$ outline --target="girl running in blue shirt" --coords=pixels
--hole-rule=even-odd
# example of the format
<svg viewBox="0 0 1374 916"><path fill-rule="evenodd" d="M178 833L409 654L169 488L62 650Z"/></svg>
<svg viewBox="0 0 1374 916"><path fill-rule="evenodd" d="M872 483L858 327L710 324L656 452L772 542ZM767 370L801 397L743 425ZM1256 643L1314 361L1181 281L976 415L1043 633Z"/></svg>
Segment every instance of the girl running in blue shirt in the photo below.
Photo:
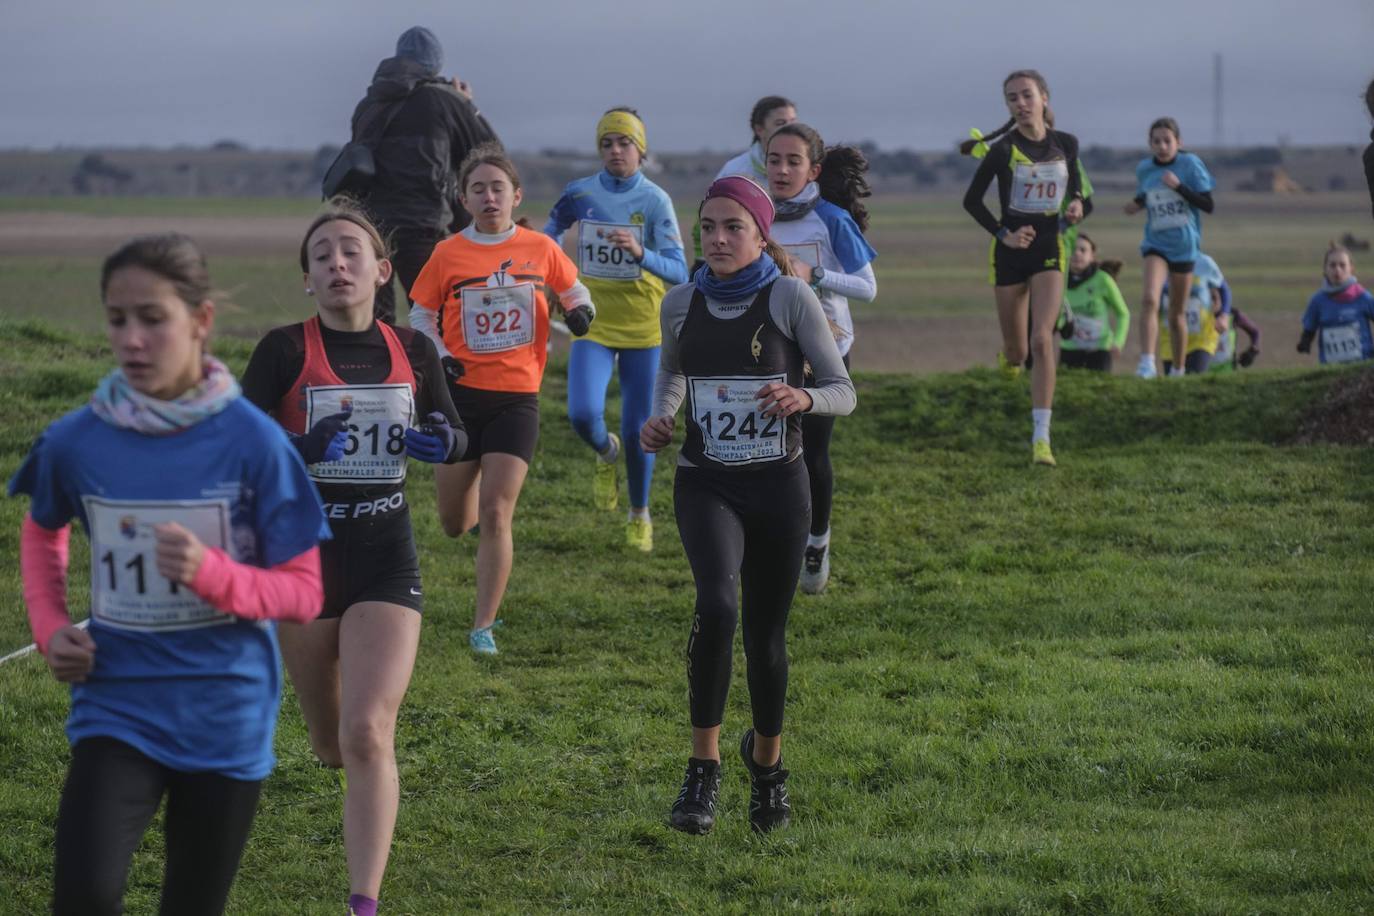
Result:
<svg viewBox="0 0 1374 916"><path fill-rule="evenodd" d="M544 232L558 241L572 224L578 224L577 259L581 278L597 304L597 317L585 336L571 342L568 376L568 413L575 431L598 454L592 488L595 505L608 511L616 508L618 490L617 471L620 452L624 452L628 478L629 514L626 531L627 545L646 552L653 548L648 499L654 459L640 447L637 433L649 416L659 355L659 305L668 287L687 281L687 269L676 216L669 195L639 171L648 147L645 126L633 108L615 108L606 112L596 126L597 147L604 167L600 173L570 183L550 213ZM604 418L606 390L617 363L622 397L620 435L608 432Z"/></svg>
<svg viewBox="0 0 1374 916"><path fill-rule="evenodd" d="M1160 299L1164 284L1169 283L1168 320L1171 333L1171 375L1184 375L1187 331L1187 299L1192 286L1191 276L1201 245L1201 212L1212 213L1215 206L1211 194L1216 183L1198 156L1181 150L1181 134L1176 120L1167 117L1156 120L1150 127L1149 142L1153 156L1142 160L1136 168L1137 195L1124 209L1129 216L1146 209L1147 215L1145 234L1140 248L1144 261L1144 287L1141 323L1141 353L1137 374L1142 378L1156 378L1155 350L1158 344Z"/></svg>
<svg viewBox="0 0 1374 916"><path fill-rule="evenodd" d="M794 121L777 129L768 140L766 158L770 189L777 211L771 237L786 249L793 274L809 284L819 299L847 370L855 329L848 302L851 297L870 303L876 297L876 280L871 263L877 254L862 235L868 224L868 212L861 199L871 195L866 178L867 162L860 150L845 145L826 149L821 136L811 127ZM806 415L802 421L804 456L809 475L813 511L799 587L808 594L821 593L828 581L830 566L830 528L834 480L829 450L835 419L833 415ZM808 373L807 384L815 382Z"/></svg>
<svg viewBox="0 0 1374 916"><path fill-rule="evenodd" d="M108 334L118 365L100 384L89 403L48 426L10 482L9 491L32 497L22 532L21 562L25 599L35 640L55 679L73 685L67 731L73 750L57 816L53 911L58 914L120 914L130 860L164 795L166 860L160 912L169 915L222 913L252 823L261 787L274 762L272 744L281 692L275 620L305 622L320 613L319 539L329 537L319 501L298 454L275 424L243 397L227 368L207 352L215 312L204 257L185 236L163 235L131 241L105 260L100 281ZM65 596L70 522L75 518L88 536L93 560L89 628L72 625Z"/></svg>
<svg viewBox="0 0 1374 916"><path fill-rule="evenodd" d="M1313 339L1319 338L1319 359L1322 364L1352 362L1374 358L1374 339L1370 326L1374 319L1374 298L1355 278L1349 251L1333 242L1325 255L1323 269L1325 283L1309 302L1302 319L1302 332L1297 348L1299 353L1309 353Z"/></svg>

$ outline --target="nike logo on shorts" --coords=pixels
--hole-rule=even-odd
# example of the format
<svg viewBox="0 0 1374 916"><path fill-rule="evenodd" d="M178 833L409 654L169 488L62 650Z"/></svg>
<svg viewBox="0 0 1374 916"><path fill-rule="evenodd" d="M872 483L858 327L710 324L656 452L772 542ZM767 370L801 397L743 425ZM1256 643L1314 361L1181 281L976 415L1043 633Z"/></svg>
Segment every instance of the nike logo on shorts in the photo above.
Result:
<svg viewBox="0 0 1374 916"><path fill-rule="evenodd" d="M410 594L413 596L421 596L422 594L421 590L414 587L410 587Z"/></svg>

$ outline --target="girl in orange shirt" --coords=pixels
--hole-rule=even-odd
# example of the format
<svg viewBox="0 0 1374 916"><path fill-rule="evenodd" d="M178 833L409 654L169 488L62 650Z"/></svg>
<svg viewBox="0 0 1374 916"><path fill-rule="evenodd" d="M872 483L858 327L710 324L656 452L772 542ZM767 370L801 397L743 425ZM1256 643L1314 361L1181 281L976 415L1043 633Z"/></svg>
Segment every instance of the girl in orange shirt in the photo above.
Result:
<svg viewBox="0 0 1374 916"><path fill-rule="evenodd" d="M578 336L585 334L595 313L588 290L577 280L577 268L550 237L514 224L512 214L521 201L520 181L514 165L498 146L483 144L466 157L459 174L460 198L475 221L459 234L439 243L411 289L410 324L436 342L449 383L453 402L468 432L468 447L457 464L435 467L440 521L448 536L457 537L480 521L476 582L476 605L469 646L479 654L496 654L492 632L513 562L512 517L538 437L538 394L547 357L550 311L542 290L546 286L558 293L569 328Z"/></svg>

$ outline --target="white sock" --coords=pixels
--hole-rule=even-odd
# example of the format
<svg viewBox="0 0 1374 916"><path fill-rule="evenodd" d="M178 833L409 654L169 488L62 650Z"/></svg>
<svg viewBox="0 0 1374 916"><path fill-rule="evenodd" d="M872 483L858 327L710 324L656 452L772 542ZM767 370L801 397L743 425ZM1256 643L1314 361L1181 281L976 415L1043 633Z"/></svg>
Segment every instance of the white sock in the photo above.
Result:
<svg viewBox="0 0 1374 916"><path fill-rule="evenodd" d="M823 548L828 547L830 536L830 530L828 527L825 532L820 535L808 534L807 548Z"/></svg>
<svg viewBox="0 0 1374 916"><path fill-rule="evenodd" d="M613 463L618 459L620 444L618 438L613 434L608 434L608 443L606 447L603 451L598 452L598 456L600 460L606 463Z"/></svg>
<svg viewBox="0 0 1374 916"><path fill-rule="evenodd" d="M1183 368L1175 367L1171 367L1168 374L1169 377L1183 377L1187 371Z"/></svg>
<svg viewBox="0 0 1374 916"><path fill-rule="evenodd" d="M650 521L650 514L648 506L640 508L632 507L629 508L627 517L629 520L642 519L645 521Z"/></svg>
<svg viewBox="0 0 1374 916"><path fill-rule="evenodd" d="M1044 441L1048 443L1052 408L1036 408L1032 410L1033 428L1032 442Z"/></svg>
<svg viewBox="0 0 1374 916"><path fill-rule="evenodd" d="M1156 363L1155 356L1151 354L1141 354L1139 361L1139 367L1146 367L1155 368Z"/></svg>

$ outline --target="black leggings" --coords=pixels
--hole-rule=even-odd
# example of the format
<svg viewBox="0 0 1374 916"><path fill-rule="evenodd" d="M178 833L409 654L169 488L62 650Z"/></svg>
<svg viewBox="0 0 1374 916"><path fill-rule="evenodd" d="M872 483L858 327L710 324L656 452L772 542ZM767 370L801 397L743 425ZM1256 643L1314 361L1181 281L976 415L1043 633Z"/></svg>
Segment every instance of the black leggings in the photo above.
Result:
<svg viewBox="0 0 1374 916"><path fill-rule="evenodd" d="M170 769L121 741L104 737L85 738L76 743L60 802L56 831L54 914L120 914L131 859L164 794L168 797L165 818L166 859L160 911L165 916L217 916L222 913L256 810L262 781L242 781L214 773L189 773Z"/></svg>
<svg viewBox="0 0 1374 916"><path fill-rule="evenodd" d="M781 467L755 471L729 472L678 466L674 486L675 515L697 588L695 614L687 648L690 714L693 727L708 728L721 725L731 677L733 636L738 615L743 617L743 639L754 727L761 736L781 734L788 672L784 630L801 569L810 514L808 478L804 462L795 460Z"/></svg>
<svg viewBox="0 0 1374 916"><path fill-rule="evenodd" d="M807 414L802 418L803 456L809 475L812 511L810 529L811 534L819 537L829 529L833 502L834 476L829 450L836 418L832 416L814 416ZM807 375L803 385L814 385L814 377ZM847 370L850 365L849 353L842 358Z"/></svg>
<svg viewBox="0 0 1374 916"><path fill-rule="evenodd" d="M1085 369L1110 373L1112 369L1112 356L1110 350L1078 350L1061 348L1060 355L1060 365L1069 368Z"/></svg>

